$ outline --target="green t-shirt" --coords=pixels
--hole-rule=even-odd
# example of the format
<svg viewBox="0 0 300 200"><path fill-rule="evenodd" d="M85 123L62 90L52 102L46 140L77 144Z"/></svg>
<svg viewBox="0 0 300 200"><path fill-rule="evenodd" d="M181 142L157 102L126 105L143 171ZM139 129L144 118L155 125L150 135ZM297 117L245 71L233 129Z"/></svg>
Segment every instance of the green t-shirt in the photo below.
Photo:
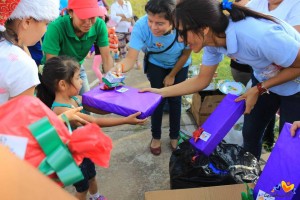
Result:
<svg viewBox="0 0 300 200"><path fill-rule="evenodd" d="M66 16L60 17L48 25L46 33L43 41L42 48L45 54L60 55L66 55L74 58L78 60L82 64L85 58L92 46L94 42L100 47L104 47L109 45L107 28L105 22L101 19L97 17L95 24L90 28L89 32L85 33L80 39L75 34L71 19L70 19L69 15L64 15ZM45 55L44 57L41 63L45 63Z"/></svg>

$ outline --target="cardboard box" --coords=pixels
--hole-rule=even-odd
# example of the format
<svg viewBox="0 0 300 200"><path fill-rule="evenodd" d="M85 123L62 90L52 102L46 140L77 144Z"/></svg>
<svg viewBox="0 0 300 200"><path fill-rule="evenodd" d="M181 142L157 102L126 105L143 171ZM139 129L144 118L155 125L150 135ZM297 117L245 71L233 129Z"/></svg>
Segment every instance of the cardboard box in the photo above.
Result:
<svg viewBox="0 0 300 200"><path fill-rule="evenodd" d="M267 199L294 200L300 200L300 159L299 161L300 153L300 129L297 130L295 136L291 138L290 131L291 124L285 123L284 127L283 127L278 139L272 151L261 175L258 180L256 185L254 189L254 197L263 200ZM263 198L267 196L270 196L270 198Z"/></svg>
<svg viewBox="0 0 300 200"><path fill-rule="evenodd" d="M226 95L202 95L202 98L201 95L198 93L194 93L192 99L191 111L197 125L197 126L201 126L214 110L222 100L225 96Z"/></svg>
<svg viewBox="0 0 300 200"><path fill-rule="evenodd" d="M235 95L227 94L220 104L217 107L207 120L202 124L201 128L204 130L196 142L194 138L190 138L190 143L198 150L208 156L213 152L216 147L230 130L236 122L241 116L244 112L245 108L245 101L235 102L234 100L238 97Z"/></svg>
<svg viewBox="0 0 300 200"><path fill-rule="evenodd" d="M145 195L145 200L241 200L241 194L242 192L246 192L246 186L243 184L234 184L236 185L232 185L216 186L212 187L194 188L190 189L170 190L166 190L156 191L146 192ZM249 184L249 186L253 188L253 184Z"/></svg>
<svg viewBox="0 0 300 200"><path fill-rule="evenodd" d="M108 90L102 90L99 88L103 85L100 85L82 95L82 102L84 106L87 106L104 111L114 113L123 116L128 116L137 112L143 113L137 118L143 119L151 116L154 111L161 101L163 96L157 94L148 92L140 93L138 89L126 86L118 87L116 89Z"/></svg>
<svg viewBox="0 0 300 200"><path fill-rule="evenodd" d="M41 173L27 162L20 159L15 155L9 151L7 147L0 145L0 158L1 162L0 169L0 188L1 200L20 200L18 199L27 200L75 200L77 199L68 193L47 177Z"/></svg>

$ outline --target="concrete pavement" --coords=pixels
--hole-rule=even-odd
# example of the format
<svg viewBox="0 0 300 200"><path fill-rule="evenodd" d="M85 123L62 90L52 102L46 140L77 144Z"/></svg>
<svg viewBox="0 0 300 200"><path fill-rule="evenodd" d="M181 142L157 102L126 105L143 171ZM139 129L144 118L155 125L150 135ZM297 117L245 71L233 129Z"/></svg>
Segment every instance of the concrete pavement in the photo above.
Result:
<svg viewBox="0 0 300 200"><path fill-rule="evenodd" d="M143 125L125 125L103 128L103 131L113 139L113 148L110 163L110 167L106 169L97 167L97 177L99 192L110 200L143 200L145 191L161 190L170 188L169 177L169 161L171 154L169 143L169 125L168 114L164 114L163 118L162 133L162 152L160 156L155 156L150 153L149 146L151 138L150 123L150 118L147 124ZM125 81L126 85L138 88L148 87L149 83L142 70L133 69L127 73ZM187 113L185 109L182 109L181 127L185 130L192 132L194 131L196 127L193 119L189 113ZM91 68L92 59L86 59L84 66L85 66L91 87L97 86L98 82ZM68 187L67 190L74 193L74 187ZM110 114L115 117L118 115ZM101 117L107 117L105 116L98 116Z"/></svg>

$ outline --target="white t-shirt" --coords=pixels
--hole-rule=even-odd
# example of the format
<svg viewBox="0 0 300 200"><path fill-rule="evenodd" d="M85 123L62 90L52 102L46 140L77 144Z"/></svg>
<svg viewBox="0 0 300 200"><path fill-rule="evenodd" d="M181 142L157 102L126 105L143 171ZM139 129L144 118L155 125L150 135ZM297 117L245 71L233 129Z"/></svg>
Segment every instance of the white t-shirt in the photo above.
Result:
<svg viewBox="0 0 300 200"><path fill-rule="evenodd" d="M125 18L132 18L133 16L132 8L130 2L125 0L124 0L124 4L122 6L117 2L113 3L111 6L111 14L110 16L113 21L116 22L117 26L116 24L115 31L118 32L125 32L125 33L129 32L129 29L131 25L131 22L123 21L121 21L122 17L116 15L119 14L123 14L127 17Z"/></svg>
<svg viewBox="0 0 300 200"><path fill-rule="evenodd" d="M4 103L10 99L8 98L14 97L20 94L30 88L39 84L40 82L38 76L38 69L33 59L29 56L20 48L7 41L2 39L0 42L0 105Z"/></svg>
<svg viewBox="0 0 300 200"><path fill-rule="evenodd" d="M291 25L293 26L300 25L300 0L284 0L279 4L277 8L271 11L269 11L268 4L268 0L251 0L246 6L256 11L264 13L275 17L285 21Z"/></svg>

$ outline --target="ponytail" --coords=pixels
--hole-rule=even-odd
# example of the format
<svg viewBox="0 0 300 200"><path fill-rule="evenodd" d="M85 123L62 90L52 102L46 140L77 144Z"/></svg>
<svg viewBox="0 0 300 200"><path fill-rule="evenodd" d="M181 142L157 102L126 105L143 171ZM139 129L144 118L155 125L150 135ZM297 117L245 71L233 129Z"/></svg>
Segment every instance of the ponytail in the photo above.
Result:
<svg viewBox="0 0 300 200"><path fill-rule="evenodd" d="M36 95L42 102L50 108L51 108L55 98L55 94L54 91L51 91L44 82L43 79L42 75L43 74L39 73L39 78L41 83L36 87L37 94Z"/></svg>

